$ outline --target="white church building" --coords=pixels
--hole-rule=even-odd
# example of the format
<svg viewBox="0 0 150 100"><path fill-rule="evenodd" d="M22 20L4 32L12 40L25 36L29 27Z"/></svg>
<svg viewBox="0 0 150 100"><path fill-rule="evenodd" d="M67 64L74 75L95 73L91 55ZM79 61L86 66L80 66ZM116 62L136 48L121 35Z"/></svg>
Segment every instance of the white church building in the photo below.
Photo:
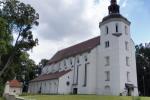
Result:
<svg viewBox="0 0 150 100"><path fill-rule="evenodd" d="M57 94L88 94L111 95L131 95L138 96L137 77L136 67L135 50L135 46L130 33L130 21L121 15L116 0L111 0L111 4L108 8L109 12L108 16L104 17L102 21L100 22L99 27L102 35L83 42L59 51L52 57L48 63L42 70L42 74L36 78L30 81L29 86L29 90L28 88L29 93L34 93Z"/></svg>

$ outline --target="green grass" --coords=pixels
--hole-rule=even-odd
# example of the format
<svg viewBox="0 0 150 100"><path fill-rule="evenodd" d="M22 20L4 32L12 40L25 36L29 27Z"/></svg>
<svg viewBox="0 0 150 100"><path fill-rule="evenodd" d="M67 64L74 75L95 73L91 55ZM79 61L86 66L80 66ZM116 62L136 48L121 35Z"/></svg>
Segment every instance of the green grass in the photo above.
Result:
<svg viewBox="0 0 150 100"><path fill-rule="evenodd" d="M0 99L1 100L3 100L1 96Z"/></svg>
<svg viewBox="0 0 150 100"><path fill-rule="evenodd" d="M30 96L22 96L25 98L31 100L29 99L33 100L31 99L36 100L150 100L150 98L146 97L140 97L132 98L134 97L120 96L122 97L118 96L105 96L91 95L32 95Z"/></svg>

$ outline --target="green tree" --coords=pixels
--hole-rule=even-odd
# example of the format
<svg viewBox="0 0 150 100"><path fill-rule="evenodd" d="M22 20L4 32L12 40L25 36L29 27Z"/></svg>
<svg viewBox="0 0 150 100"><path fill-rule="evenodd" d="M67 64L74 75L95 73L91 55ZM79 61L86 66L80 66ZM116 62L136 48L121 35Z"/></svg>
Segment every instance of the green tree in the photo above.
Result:
<svg viewBox="0 0 150 100"><path fill-rule="evenodd" d="M37 75L40 75L42 71L42 68L47 64L49 60L47 59L42 59L39 63L37 70Z"/></svg>
<svg viewBox="0 0 150 100"><path fill-rule="evenodd" d="M26 52L21 52L21 55L15 58L17 60L14 60L14 65L15 69L14 67L15 71L15 75L17 79L23 82L23 87L24 85L23 89L25 93L26 92L28 88L28 85L29 81L36 77L36 72L37 66L33 60L29 58L29 54Z"/></svg>
<svg viewBox="0 0 150 100"><path fill-rule="evenodd" d="M28 4L25 4L16 0L6 0L3 2L0 3L4 5L1 6L2 9L0 11L0 17L4 18L6 20L7 24L7 30L9 34L13 34L18 36L17 37L13 42L15 43L13 46L13 48L9 57L3 68L0 72L0 77L4 72L10 65L14 59L18 52L23 51L27 51L31 49L35 46L37 45L38 40L33 38L33 35L31 30L34 26L38 26L38 21L39 17L38 13L36 13L35 9Z"/></svg>
<svg viewBox="0 0 150 100"><path fill-rule="evenodd" d="M136 57L137 73L138 83L138 87L140 94L140 95L149 96L150 96L150 84L149 86L150 80L150 48L146 46L145 46L142 44L138 45L136 47Z"/></svg>
<svg viewBox="0 0 150 100"><path fill-rule="evenodd" d="M12 39L12 35L8 33L7 29L7 25L6 21L2 18L0 18L0 67L2 67L2 59L1 61L2 55L9 53L8 52L8 46L11 46Z"/></svg>

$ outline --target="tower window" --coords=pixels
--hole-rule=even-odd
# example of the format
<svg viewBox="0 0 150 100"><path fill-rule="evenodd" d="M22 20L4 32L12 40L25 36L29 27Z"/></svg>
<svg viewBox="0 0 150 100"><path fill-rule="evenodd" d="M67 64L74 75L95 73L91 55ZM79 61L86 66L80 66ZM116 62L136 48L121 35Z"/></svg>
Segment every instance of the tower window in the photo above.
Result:
<svg viewBox="0 0 150 100"><path fill-rule="evenodd" d="M126 40L125 42L125 49L128 50L129 50L128 44L129 46L129 44Z"/></svg>
<svg viewBox="0 0 150 100"><path fill-rule="evenodd" d="M127 81L130 82L130 72L127 72Z"/></svg>
<svg viewBox="0 0 150 100"><path fill-rule="evenodd" d="M128 34L127 30L127 26L125 26L125 34L127 35Z"/></svg>
<svg viewBox="0 0 150 100"><path fill-rule="evenodd" d="M126 57L126 65L129 66L129 57Z"/></svg>
<svg viewBox="0 0 150 100"><path fill-rule="evenodd" d="M116 24L116 32L118 32L118 24Z"/></svg>
<svg viewBox="0 0 150 100"><path fill-rule="evenodd" d="M108 48L109 46L109 41L106 41L105 44L105 48Z"/></svg>
<svg viewBox="0 0 150 100"><path fill-rule="evenodd" d="M109 32L109 29L107 25L106 27L106 34L110 33Z"/></svg>
<svg viewBox="0 0 150 100"><path fill-rule="evenodd" d="M105 66L109 66L110 62L110 57L108 56L105 57L106 62Z"/></svg>
<svg viewBox="0 0 150 100"><path fill-rule="evenodd" d="M105 81L110 81L110 72L109 71L105 71L105 75L106 77Z"/></svg>

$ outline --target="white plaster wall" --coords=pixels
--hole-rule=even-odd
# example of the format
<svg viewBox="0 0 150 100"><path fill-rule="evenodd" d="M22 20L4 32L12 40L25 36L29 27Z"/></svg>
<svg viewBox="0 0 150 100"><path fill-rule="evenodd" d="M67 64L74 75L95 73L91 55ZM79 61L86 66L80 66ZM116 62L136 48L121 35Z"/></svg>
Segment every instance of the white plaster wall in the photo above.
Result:
<svg viewBox="0 0 150 100"><path fill-rule="evenodd" d="M9 93L11 94L15 94L19 95L22 94L22 88L12 87L9 88ZM15 92L14 93L14 91L15 91Z"/></svg>
<svg viewBox="0 0 150 100"><path fill-rule="evenodd" d="M10 93L9 92L9 83L8 81L5 85L4 94Z"/></svg>
<svg viewBox="0 0 150 100"><path fill-rule="evenodd" d="M73 79L72 81L73 77L72 79L73 73L71 70L70 72L66 74L59 78L59 82L58 85L59 83L58 88L58 94L70 94L72 91L72 85ZM65 83L69 82L71 84L68 85Z"/></svg>
<svg viewBox="0 0 150 100"><path fill-rule="evenodd" d="M99 57L100 62L97 63L102 67L100 68L98 68L99 73L98 76L103 76L99 78L101 79L96 78L99 80L96 82L100 82L102 83L101 85L97 85L98 89L96 90L99 91L99 94L109 95L109 94L105 93L105 91L104 87L108 85L109 86L110 86L110 95L114 95L118 95L123 92L125 87L125 83L127 83L127 74L126 76L127 71L131 72L131 76L133 77L129 78L134 81L129 83L136 85L134 86L137 86L136 74L135 55L134 45L132 41L131 42L130 30L130 26L125 23L122 21L113 20L108 23L107 23L100 27L101 31L101 44L100 48ZM115 32L116 27L115 29L116 22L119 25L118 30L119 28L119 32L118 33L122 33L122 36L118 37L112 35L112 34L117 32ZM108 82L105 81L105 77L104 72L106 71L110 71L110 81ZM110 57L110 66L105 66L104 64L106 55ZM127 55L130 59L130 63L131 67L126 66L126 57ZM125 41L128 41L129 43L129 49L128 52L125 48ZM108 39L110 43L110 47L109 48L105 48L105 41L108 41ZM105 27L108 26L109 28L109 32L107 36ZM128 29L127 31L128 35L125 34L125 25L126 25ZM137 93L137 91L134 92Z"/></svg>

